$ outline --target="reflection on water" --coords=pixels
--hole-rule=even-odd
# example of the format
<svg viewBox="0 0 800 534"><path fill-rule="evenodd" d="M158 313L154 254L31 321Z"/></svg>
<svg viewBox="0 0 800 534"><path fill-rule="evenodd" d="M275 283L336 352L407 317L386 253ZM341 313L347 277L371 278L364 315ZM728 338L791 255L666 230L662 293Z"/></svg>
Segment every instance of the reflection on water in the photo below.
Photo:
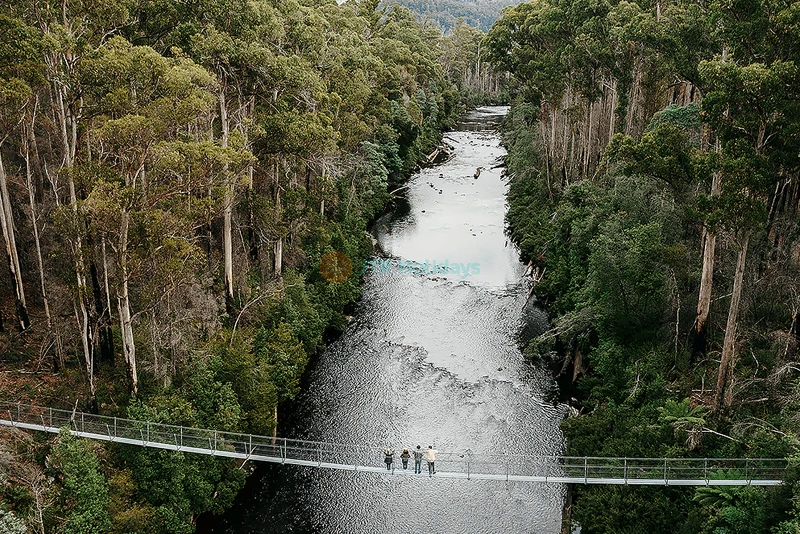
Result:
<svg viewBox="0 0 800 534"><path fill-rule="evenodd" d="M456 156L442 166L423 170L412 178L407 212L384 217L374 229L388 257L371 265L354 321L320 358L282 434L293 437L376 447L376 466L381 464L380 449L434 445L438 450L540 455L561 453L563 443L558 426L566 407L549 401L554 386L548 372L525 361L515 340L520 329L526 292L516 250L507 243L503 231L506 188L498 165L504 153L494 129L507 108L484 108L467 116L460 130L448 133L445 140L456 148ZM219 521L213 532L320 532L325 533L502 532L559 533L564 487L552 485L439 479L426 476L406 477L270 465L260 467L243 501ZM539 331L545 328L545 315L537 309L525 315Z"/></svg>

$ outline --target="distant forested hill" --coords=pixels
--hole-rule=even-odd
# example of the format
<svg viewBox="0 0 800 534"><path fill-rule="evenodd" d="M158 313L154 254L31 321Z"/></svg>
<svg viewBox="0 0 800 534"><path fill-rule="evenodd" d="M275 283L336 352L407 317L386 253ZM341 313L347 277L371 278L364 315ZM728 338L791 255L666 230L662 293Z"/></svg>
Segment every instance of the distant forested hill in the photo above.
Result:
<svg viewBox="0 0 800 534"><path fill-rule="evenodd" d="M521 3L521 0L387 0L386 3L398 3L421 15L426 16L439 25L443 30L448 31L454 26L457 19L462 18L471 26L479 28L485 32L490 28L494 21L501 17L503 8Z"/></svg>

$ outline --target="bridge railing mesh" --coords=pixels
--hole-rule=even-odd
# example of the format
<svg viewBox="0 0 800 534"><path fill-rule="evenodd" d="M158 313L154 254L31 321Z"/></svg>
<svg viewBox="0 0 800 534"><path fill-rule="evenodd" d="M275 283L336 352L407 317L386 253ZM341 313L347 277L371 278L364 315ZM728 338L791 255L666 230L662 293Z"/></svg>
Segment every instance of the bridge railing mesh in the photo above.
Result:
<svg viewBox="0 0 800 534"><path fill-rule="evenodd" d="M384 467L384 451L382 447L332 443L227 432L48 408L16 403L0 403L0 419L13 424L24 424L48 431L64 428L90 437L161 448L273 461L288 461L368 467ZM436 471L484 475L509 478L518 476L581 479L636 480L747 480L781 480L787 466L786 459L674 458L629 458L541 456L514 454L478 454L467 450L462 452L442 451L436 457ZM395 449L391 468L402 469L399 451ZM414 469L413 455L407 468ZM428 470L423 460L423 472Z"/></svg>

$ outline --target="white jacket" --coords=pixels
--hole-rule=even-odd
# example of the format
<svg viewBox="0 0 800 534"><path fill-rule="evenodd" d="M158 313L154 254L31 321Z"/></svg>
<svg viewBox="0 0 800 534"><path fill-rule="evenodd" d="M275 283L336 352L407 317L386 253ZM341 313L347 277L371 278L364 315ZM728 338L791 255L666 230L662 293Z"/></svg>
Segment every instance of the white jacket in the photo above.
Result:
<svg viewBox="0 0 800 534"><path fill-rule="evenodd" d="M436 459L436 454L438 454L438 450L431 449L427 449L427 461L430 462L434 462Z"/></svg>

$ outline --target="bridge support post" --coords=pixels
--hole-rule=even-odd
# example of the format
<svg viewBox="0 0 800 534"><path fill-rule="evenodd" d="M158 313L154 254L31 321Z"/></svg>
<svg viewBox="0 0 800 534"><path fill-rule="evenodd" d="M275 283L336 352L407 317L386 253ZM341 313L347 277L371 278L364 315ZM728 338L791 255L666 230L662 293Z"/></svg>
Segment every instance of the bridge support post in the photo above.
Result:
<svg viewBox="0 0 800 534"><path fill-rule="evenodd" d="M584 456L584 485L588 484L588 458Z"/></svg>
<svg viewBox="0 0 800 534"><path fill-rule="evenodd" d="M627 458L628 457L624 458L624 466L623 475L624 483L627 487L628 483L628 471Z"/></svg>
<svg viewBox="0 0 800 534"><path fill-rule="evenodd" d="M749 459L745 459L745 478L747 481L747 485L750 486L751 484L751 478L752 478L749 474Z"/></svg>
<svg viewBox="0 0 800 534"><path fill-rule="evenodd" d="M704 468L703 466L704 474L704 478L707 488L710 484L709 483L708 470L707 468L708 458L704 458Z"/></svg>
<svg viewBox="0 0 800 534"><path fill-rule="evenodd" d="M666 457L664 460L664 482L666 487L668 484L667 470L668 470L667 464L668 460Z"/></svg>

